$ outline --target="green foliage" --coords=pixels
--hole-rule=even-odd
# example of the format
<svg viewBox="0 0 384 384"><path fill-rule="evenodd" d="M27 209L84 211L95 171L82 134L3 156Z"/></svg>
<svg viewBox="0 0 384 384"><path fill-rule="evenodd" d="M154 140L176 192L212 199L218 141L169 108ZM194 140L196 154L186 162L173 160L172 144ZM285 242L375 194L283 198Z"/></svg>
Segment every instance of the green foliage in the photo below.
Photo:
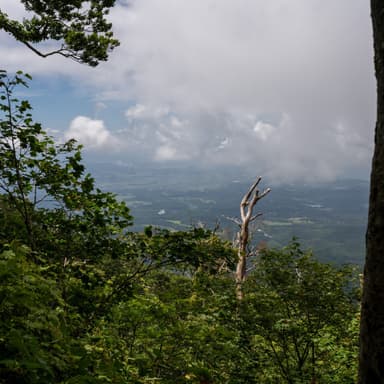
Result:
<svg viewBox="0 0 384 384"><path fill-rule="evenodd" d="M110 9L114 6L115 0L79 0L63 1L41 0L20 0L27 12L33 15L29 18L25 18L21 21L10 19L6 13L0 10L0 28L42 57L58 54L95 67L99 62L108 60L108 53L120 44L113 36L111 29L112 25L106 19ZM58 48L46 53L41 52L38 44L50 40L58 41Z"/></svg>
<svg viewBox="0 0 384 384"><path fill-rule="evenodd" d="M12 245L0 255L0 341L0 383L32 383L51 382L58 371L64 368L67 360L67 352L63 343L64 335L61 328L63 302L60 291L56 285L56 281L50 276L47 269L28 261L28 248Z"/></svg>
<svg viewBox="0 0 384 384"><path fill-rule="evenodd" d="M154 271L138 286L132 299L115 307L111 313L113 319L112 323L114 337L112 339L119 343L121 349L125 354L125 360L135 367L140 376L140 383L150 383L154 380L164 383L198 383L209 377L215 377L216 382L225 382L226 370L230 354L235 352L231 350L231 339L234 333L226 328L220 318L220 310L216 299L222 296L223 282L227 291L233 288L230 280L217 276L211 281L210 300L207 296L206 287L199 281L167 271Z"/></svg>
<svg viewBox="0 0 384 384"><path fill-rule="evenodd" d="M89 383L168 384L257 384L327 382L345 384L354 382L356 368L358 317L358 300L353 270L320 263L294 241L287 248L266 250L257 257L244 285L245 298L240 302L236 299L233 273L237 253L228 242L223 242L211 231L199 227L185 232L147 227L142 234L128 232L132 219L128 208L113 195L100 191L82 163L81 147L72 140L62 144L55 143L32 118L30 103L14 99L14 87L26 85L29 76L18 73L12 78L0 71L0 187L3 193L0 200L0 383L30 383L85 384Z"/></svg>
<svg viewBox="0 0 384 384"><path fill-rule="evenodd" d="M14 77L8 77L4 70L0 74L0 188L5 194L2 199L2 204L7 212L7 206L15 210L15 220L20 219L24 224L25 231L19 234L27 237L18 239L26 242L33 250L44 247L47 253L54 251L57 257L65 258L76 254L80 257L107 253L115 255L120 245L119 237L131 223L132 218L124 202L119 202L113 194L103 192L95 187L94 179L85 172L81 154L82 147L73 140L58 144L42 130L41 125L32 121L31 107L27 101L19 101L13 97L14 87L27 85L26 80L31 77L18 72ZM50 205L51 209L41 208L43 203Z"/></svg>
<svg viewBox="0 0 384 384"><path fill-rule="evenodd" d="M147 227L143 233L130 234L131 241L134 246L133 251L135 254L146 260L150 263L156 262L161 265L163 264L176 266L178 270L189 269L191 273L198 269L204 270L208 273L216 273L223 264L231 269L235 266L236 255L229 242L225 242L221 240L212 231L201 228L194 228L188 231L172 231L165 229Z"/></svg>
<svg viewBox="0 0 384 384"><path fill-rule="evenodd" d="M248 335L252 339L251 344L252 348L263 352L270 360L267 364L267 372L272 372L268 364L273 363L276 377L280 377L279 382L294 383L305 383L315 379L326 382L329 378L343 377L338 382L354 382L356 370L356 351L357 330L354 326L358 309L357 282L352 279L357 276L349 266L340 268L316 261L310 252L303 252L297 242L293 241L290 245L280 250L266 250L262 252L253 272L246 283L246 299L242 306L242 321ZM342 356L346 349L349 350L348 359ZM349 370L345 370L345 364L349 365ZM253 328L248 328L251 323Z"/></svg>

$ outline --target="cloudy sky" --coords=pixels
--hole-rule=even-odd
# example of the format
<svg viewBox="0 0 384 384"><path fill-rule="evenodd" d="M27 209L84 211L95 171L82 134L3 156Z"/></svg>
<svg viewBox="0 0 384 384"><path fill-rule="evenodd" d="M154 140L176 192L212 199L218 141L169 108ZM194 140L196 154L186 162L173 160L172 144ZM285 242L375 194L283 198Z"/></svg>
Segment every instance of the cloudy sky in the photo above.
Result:
<svg viewBox="0 0 384 384"><path fill-rule="evenodd" d="M94 69L57 57L41 59L1 31L0 36L1 67L9 71L21 69L33 75L34 81L25 95L35 107L35 118L56 135L65 138L75 137L85 145L89 156L105 159L109 157L127 162L142 161L170 164L191 162L205 166L236 165L249 168L252 172L284 181L307 180L326 180L346 176L368 176L372 149L375 114L375 88L372 58L372 42L368 0L120 0L109 15L121 44L112 54L109 61ZM0 0L0 8L11 16L22 18L23 9L16 0Z"/></svg>

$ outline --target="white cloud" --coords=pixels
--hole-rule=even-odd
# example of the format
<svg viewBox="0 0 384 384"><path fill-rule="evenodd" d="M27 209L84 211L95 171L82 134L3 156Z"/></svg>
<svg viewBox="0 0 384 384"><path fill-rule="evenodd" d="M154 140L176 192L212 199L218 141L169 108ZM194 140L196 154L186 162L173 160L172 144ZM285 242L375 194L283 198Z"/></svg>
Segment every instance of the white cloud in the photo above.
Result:
<svg viewBox="0 0 384 384"><path fill-rule="evenodd" d="M271 124L265 123L261 121L258 121L255 125L253 129L254 131L257 135L262 141L267 141L268 138L273 134L274 128Z"/></svg>
<svg viewBox="0 0 384 384"><path fill-rule="evenodd" d="M145 114L146 108L144 105L140 104L136 104L136 105L128 109L125 114L127 118L139 118L143 116Z"/></svg>
<svg viewBox="0 0 384 384"><path fill-rule="evenodd" d="M0 7L2 10L4 12L11 18L18 20L22 20L27 14L24 7L20 1L13 1L11 2L7 0L0 0Z"/></svg>
<svg viewBox="0 0 384 384"><path fill-rule="evenodd" d="M65 133L64 137L67 140L74 138L82 144L84 145L85 149L100 149L113 148L118 149L118 142L115 137L111 134L105 126L103 120L94 120L84 116L78 116L71 121L69 128Z"/></svg>
<svg viewBox="0 0 384 384"><path fill-rule="evenodd" d="M291 116L286 113L274 117L275 123L267 123L256 115L233 113L222 114L200 113L197 117L194 113L184 114L183 118L175 115L169 115L162 118L144 119L129 123L127 129L120 133L120 140L136 141L136 150L141 147L154 161L197 161L201 164L218 165L237 165L249 170L284 182L304 179L313 181L322 180L329 180L338 176L341 168L350 171L361 168L361 164L368 164L370 159L369 145L365 136L357 134L354 129L331 123L318 130L303 130L302 127L312 122L303 120L301 116Z"/></svg>
<svg viewBox="0 0 384 384"><path fill-rule="evenodd" d="M109 15L121 44L111 55L110 60L94 70L59 58L44 60L33 55L20 44L16 44L4 34L0 34L0 52L4 67L16 69L23 68L43 76L58 74L77 81L80 87L90 89L89 93L101 100L127 102L125 127L113 136L100 121L96 124L100 129L72 129L75 134L95 148L102 148L115 137L134 156L139 152L157 161L184 160L207 163L248 165L259 173L268 174L280 179L327 179L360 168L368 169L371 155L375 114L375 92L372 57L372 36L368 2L364 0L323 1L319 0L184 0L131 0L128 7L119 2ZM0 0L0 8L6 10L12 2ZM89 127L92 121L88 121L84 126Z"/></svg>
<svg viewBox="0 0 384 384"><path fill-rule="evenodd" d="M169 114L169 108L164 106L154 108L146 105L140 104L136 104L126 110L125 115L127 118L131 120L136 119L147 119L160 118L165 116Z"/></svg>
<svg viewBox="0 0 384 384"><path fill-rule="evenodd" d="M216 148L219 150L223 149L227 146L229 145L229 138L227 137L225 137L220 143L218 147Z"/></svg>
<svg viewBox="0 0 384 384"><path fill-rule="evenodd" d="M169 145L162 145L157 148L155 152L154 159L158 161L167 161L172 160L170 161L181 160L185 160L189 158L184 154L180 153L176 148Z"/></svg>

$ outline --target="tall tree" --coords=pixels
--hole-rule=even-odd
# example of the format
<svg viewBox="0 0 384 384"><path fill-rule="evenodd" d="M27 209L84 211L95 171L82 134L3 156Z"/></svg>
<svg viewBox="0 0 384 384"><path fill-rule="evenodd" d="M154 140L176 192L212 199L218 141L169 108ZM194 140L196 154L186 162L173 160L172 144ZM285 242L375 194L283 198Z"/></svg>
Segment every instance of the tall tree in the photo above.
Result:
<svg viewBox="0 0 384 384"><path fill-rule="evenodd" d="M41 57L45 57L58 54L95 67L99 62L108 60L108 53L120 43L113 38L112 25L107 19L110 8L114 6L116 0L69 0L65 1L45 0L20 0L31 17L26 17L21 21L11 19L4 10L0 8L0 29L8 33ZM56 47L48 46L41 43L56 41Z"/></svg>
<svg viewBox="0 0 384 384"><path fill-rule="evenodd" d="M375 71L377 82L377 120L375 132L375 146L372 164L370 194L368 224L366 239L366 255L361 316L360 345L359 384L378 383L384 383L384 2L380 0L371 0L371 14L373 27L375 62Z"/></svg>

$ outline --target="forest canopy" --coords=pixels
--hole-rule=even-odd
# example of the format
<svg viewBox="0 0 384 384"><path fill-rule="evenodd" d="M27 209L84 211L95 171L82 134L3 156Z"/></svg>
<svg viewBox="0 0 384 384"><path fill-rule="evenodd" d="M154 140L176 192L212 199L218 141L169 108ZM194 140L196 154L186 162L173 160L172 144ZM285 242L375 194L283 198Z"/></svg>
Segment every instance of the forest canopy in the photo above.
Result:
<svg viewBox="0 0 384 384"><path fill-rule="evenodd" d="M0 350L0 382L5 383L180 383L306 383L310 381L348 383L354 381L356 370L358 319L358 285L356 273L350 267L338 267L316 261L311 252L302 250L296 240L283 249L265 249L249 261L252 267L244 283L244 297L238 301L234 276L237 254L231 243L221 240L217 233L201 228L179 231L147 227L143 233L130 232L132 218L128 207L114 195L100 190L82 162L82 148L73 140L58 144L33 120L30 102L15 98L16 88L27 86L31 76L19 72L11 76L3 70L0 75L0 148L1 152L0 185L2 193L0 199L0 322L2 346Z"/></svg>

